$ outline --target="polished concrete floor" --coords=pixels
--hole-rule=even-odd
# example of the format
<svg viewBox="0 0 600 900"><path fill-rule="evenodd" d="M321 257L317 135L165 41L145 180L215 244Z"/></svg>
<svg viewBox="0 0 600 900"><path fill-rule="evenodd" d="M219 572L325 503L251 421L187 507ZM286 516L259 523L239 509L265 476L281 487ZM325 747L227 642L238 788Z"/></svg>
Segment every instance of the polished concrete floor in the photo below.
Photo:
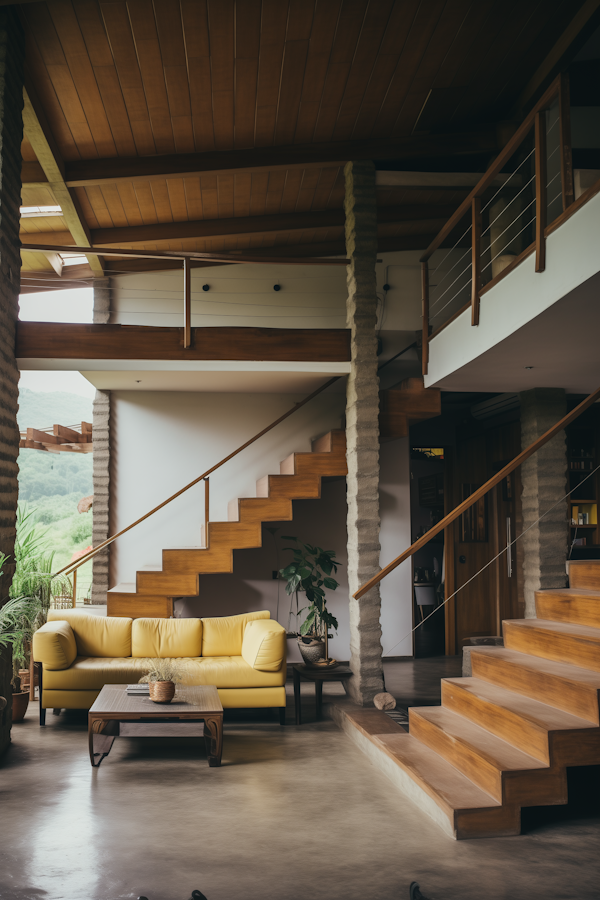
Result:
<svg viewBox="0 0 600 900"><path fill-rule="evenodd" d="M44 730L37 725L37 703L33 704L24 723L13 727L13 744L0 764L0 899L6 900L132 900L143 894L151 900L187 900L195 887L213 900L408 900L409 883L415 879L430 900L513 900L596 900L600 895L600 795L596 771L578 770L572 785L574 801L571 807L527 811L521 837L455 843L411 802L400 794L330 721L315 723L310 685L303 685L305 725L293 726L293 699L289 698L287 727L281 728L269 713L229 716L225 728L223 768L209 769L201 741L119 739L98 770L91 770L87 753L86 715L76 713L49 716ZM387 684L405 705L437 701L439 673L452 674L456 659L386 664Z"/></svg>

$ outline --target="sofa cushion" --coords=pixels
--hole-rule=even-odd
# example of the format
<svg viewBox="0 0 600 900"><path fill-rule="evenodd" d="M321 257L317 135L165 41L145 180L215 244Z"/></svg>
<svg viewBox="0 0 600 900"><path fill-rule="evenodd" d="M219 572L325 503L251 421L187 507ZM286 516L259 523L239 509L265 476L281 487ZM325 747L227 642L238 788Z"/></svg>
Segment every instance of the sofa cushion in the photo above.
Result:
<svg viewBox="0 0 600 900"><path fill-rule="evenodd" d="M44 671L43 690L99 690L106 684L137 683L142 676L148 672L147 661L130 657L112 658L84 657L79 656L68 669L59 671Z"/></svg>
<svg viewBox="0 0 600 900"><path fill-rule="evenodd" d="M200 657L202 647L202 623L200 619L190 618L178 619L138 618L132 622L132 657L136 658L147 657L153 658L190 657Z"/></svg>
<svg viewBox="0 0 600 900"><path fill-rule="evenodd" d="M210 684L215 685L219 688L255 688L281 686L285 684L285 667L276 672L262 672L252 668L241 656L229 656L225 657L204 657L193 660L182 660L183 668L183 684Z"/></svg>
<svg viewBox="0 0 600 900"><path fill-rule="evenodd" d="M33 635L33 651L34 661L43 663L44 670L62 670L68 668L77 656L77 648L74 634L70 624L66 621L49 621Z"/></svg>
<svg viewBox="0 0 600 900"><path fill-rule="evenodd" d="M287 654L286 633L284 629L276 620L263 620L248 621L244 634L241 654L244 660L254 669L265 672L279 671Z"/></svg>
<svg viewBox="0 0 600 900"><path fill-rule="evenodd" d="M49 610L48 621L67 620L73 629L79 657L131 657L131 618L119 617L110 617L92 614L79 610Z"/></svg>
<svg viewBox="0 0 600 900"><path fill-rule="evenodd" d="M227 656L240 656L245 628L249 621L257 619L270 619L270 614L267 609L254 612L246 613L241 615L209 618L202 618L202 657Z"/></svg>

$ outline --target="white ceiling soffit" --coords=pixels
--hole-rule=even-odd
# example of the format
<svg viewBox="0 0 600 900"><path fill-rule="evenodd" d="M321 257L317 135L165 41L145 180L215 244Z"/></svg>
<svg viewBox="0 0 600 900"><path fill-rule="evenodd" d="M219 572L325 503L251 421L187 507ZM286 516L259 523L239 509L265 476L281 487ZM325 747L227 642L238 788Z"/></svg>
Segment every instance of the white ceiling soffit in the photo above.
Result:
<svg viewBox="0 0 600 900"><path fill-rule="evenodd" d="M276 373L261 372L171 371L81 371L82 375L99 390L130 391L232 393L308 394L315 390L329 378L331 373L316 373L282 372ZM345 392L345 376L330 389L334 392Z"/></svg>

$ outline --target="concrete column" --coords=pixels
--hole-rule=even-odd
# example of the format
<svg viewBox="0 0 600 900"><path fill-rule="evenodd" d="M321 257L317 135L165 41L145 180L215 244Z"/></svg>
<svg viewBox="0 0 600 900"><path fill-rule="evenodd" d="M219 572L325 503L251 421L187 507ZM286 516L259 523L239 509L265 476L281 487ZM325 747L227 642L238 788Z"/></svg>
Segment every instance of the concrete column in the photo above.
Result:
<svg viewBox="0 0 600 900"><path fill-rule="evenodd" d="M562 499L567 491L567 462L565 433L561 432L522 465L522 472L523 558L525 605L525 618L535 618L535 591L552 588L564 588L566 584L565 566L568 546L567 499ZM566 397L564 389L536 388L520 394L521 408L521 444L523 450L566 414ZM554 507L538 524L532 526L539 516Z"/></svg>
<svg viewBox="0 0 600 900"><path fill-rule="evenodd" d="M12 7L1 7L0 12L0 551L12 557L14 550L15 529L18 492L18 471L19 433L17 422L19 372L16 363L14 353L20 279L19 227L21 192L21 161L23 86L24 36L17 14ZM10 562L4 566L4 575L0 582L0 602L6 597L15 566Z"/></svg>
<svg viewBox="0 0 600 900"><path fill-rule="evenodd" d="M93 546L100 544L109 537L110 450L110 391L96 391L93 407L93 490L94 494L93 513ZM106 593L109 587L109 560L110 548L93 557L92 604L106 605ZM94 278L94 303L93 320L95 324L108 324L110 316L110 278Z"/></svg>
<svg viewBox="0 0 600 900"><path fill-rule="evenodd" d="M360 705L370 704L375 694L383 690L379 587L375 588L358 601L351 595L366 581L379 571L380 542L379 483L379 382L377 372L376 312L377 306L375 266L377 250L377 229L375 171L373 162L347 162L345 169L346 252L350 262L347 272L348 295L347 306L347 325L351 330L351 369L347 386L346 427L348 469L347 490L348 514L348 573L350 593L350 665L355 675L348 683L350 696Z"/></svg>

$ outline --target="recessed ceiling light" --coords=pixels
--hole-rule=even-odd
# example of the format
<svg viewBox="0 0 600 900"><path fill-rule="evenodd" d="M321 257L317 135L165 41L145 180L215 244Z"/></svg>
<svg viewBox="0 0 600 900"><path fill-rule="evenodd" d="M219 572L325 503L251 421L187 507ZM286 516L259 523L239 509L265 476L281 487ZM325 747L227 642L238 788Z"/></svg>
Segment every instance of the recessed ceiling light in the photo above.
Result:
<svg viewBox="0 0 600 900"><path fill-rule="evenodd" d="M535 367L531 366L526 366L525 369L527 370L531 370Z"/></svg>

